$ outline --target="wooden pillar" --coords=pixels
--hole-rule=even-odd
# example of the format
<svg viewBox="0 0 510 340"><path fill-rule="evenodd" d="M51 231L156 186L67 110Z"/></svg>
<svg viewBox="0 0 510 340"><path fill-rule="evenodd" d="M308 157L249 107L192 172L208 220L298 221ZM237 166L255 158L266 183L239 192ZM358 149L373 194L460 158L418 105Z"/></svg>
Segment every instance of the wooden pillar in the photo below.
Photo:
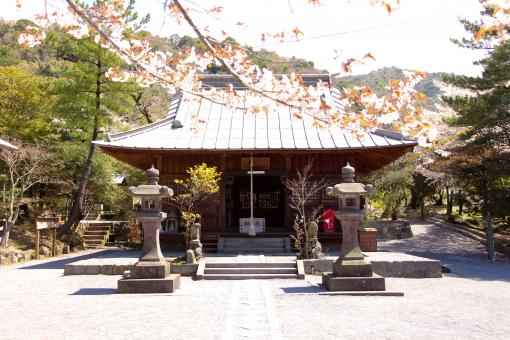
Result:
<svg viewBox="0 0 510 340"><path fill-rule="evenodd" d="M225 231L225 227L226 201L225 193L226 187L226 177L224 173L225 172L222 172L220 186L220 196L219 213L219 217L218 221L219 225L219 229L222 233L223 232Z"/></svg>
<svg viewBox="0 0 510 340"><path fill-rule="evenodd" d="M52 256L56 256L56 228L53 228L51 229L52 233Z"/></svg>
<svg viewBox="0 0 510 340"><path fill-rule="evenodd" d="M222 152L220 163L220 168L222 173L221 177L220 188L220 193L219 216L219 220L218 220L220 232L224 232L226 227L226 192L225 194L226 188L226 182L227 176L224 174L227 169L227 154Z"/></svg>
<svg viewBox="0 0 510 340"><path fill-rule="evenodd" d="M162 164L162 156L160 153L158 156L157 154L156 163L156 168L161 172L159 173L163 173Z"/></svg>
<svg viewBox="0 0 510 340"><path fill-rule="evenodd" d="M35 243L35 258L38 259L39 259L39 255L40 241L40 231L36 226Z"/></svg>

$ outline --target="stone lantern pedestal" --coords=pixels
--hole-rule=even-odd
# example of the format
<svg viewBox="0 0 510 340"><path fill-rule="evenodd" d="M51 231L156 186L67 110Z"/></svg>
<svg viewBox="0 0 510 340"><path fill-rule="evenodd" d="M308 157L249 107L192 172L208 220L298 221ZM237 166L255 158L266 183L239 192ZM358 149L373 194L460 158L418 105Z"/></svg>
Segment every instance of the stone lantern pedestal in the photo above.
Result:
<svg viewBox="0 0 510 340"><path fill-rule="evenodd" d="M129 275L118 281L118 293L172 293L180 286L180 274L170 274L170 265L164 258L160 248L159 238L159 234L161 223L166 217L166 213L161 212L161 202L162 198L173 194L172 190L165 186L161 186L157 184L159 173L154 167L146 171L149 178L148 184L129 188L131 196L140 197L142 202L141 207L137 213L137 220L141 222L144 230L144 242L142 251L138 262L130 268Z"/></svg>
<svg viewBox="0 0 510 340"><path fill-rule="evenodd" d="M335 217L340 220L342 227L342 242L341 251L339 257L333 264L333 273L324 273L322 279L324 285L331 291L385 291L385 278L373 273L372 265L369 261L365 260L359 245L358 232L358 228L363 218L363 210L361 197L366 196L372 191L372 186L354 182L354 169L348 164L342 170L342 183L336 185L332 188L327 188L328 195L339 197L339 209L335 211Z"/></svg>

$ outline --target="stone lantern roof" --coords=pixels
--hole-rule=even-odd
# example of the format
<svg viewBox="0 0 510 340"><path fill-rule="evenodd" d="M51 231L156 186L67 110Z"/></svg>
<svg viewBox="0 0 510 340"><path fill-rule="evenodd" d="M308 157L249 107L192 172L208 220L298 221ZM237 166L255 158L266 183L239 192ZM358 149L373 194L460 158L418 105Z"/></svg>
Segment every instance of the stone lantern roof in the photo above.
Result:
<svg viewBox="0 0 510 340"><path fill-rule="evenodd" d="M158 185L159 175L159 171L152 166L151 168L146 171L148 178L148 184L140 185L136 187L129 187L128 192L133 196L173 196L173 190L165 186Z"/></svg>
<svg viewBox="0 0 510 340"><path fill-rule="evenodd" d="M355 194L363 196L368 196L372 192L373 188L371 184L365 185L354 181L355 175L355 170L348 162L347 165L342 168L342 183L337 184L333 187L328 187L326 190L327 194L331 196L342 196L351 194Z"/></svg>

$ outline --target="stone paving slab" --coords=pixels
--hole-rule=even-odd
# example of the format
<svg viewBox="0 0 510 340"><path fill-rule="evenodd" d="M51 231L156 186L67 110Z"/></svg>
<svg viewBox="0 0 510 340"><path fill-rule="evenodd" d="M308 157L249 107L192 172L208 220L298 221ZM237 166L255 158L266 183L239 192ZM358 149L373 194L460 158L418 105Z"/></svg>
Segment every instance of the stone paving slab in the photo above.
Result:
<svg viewBox="0 0 510 340"><path fill-rule="evenodd" d="M20 265L10 265L0 269L0 299L3 311L1 339L198 339L228 339L229 329L240 338L278 339L413 339L508 339L510 324L507 320L510 301L510 261L504 258L488 262L482 249L477 249L477 243L454 232L443 232L432 226L414 224L412 229L416 236L422 228L422 237L390 242L385 248L397 251L407 251L446 263L453 271L440 279L421 280L401 278L386 278L387 291L404 291L405 297L324 295L320 276L308 275L305 280L223 281L194 281L188 277L182 278L182 286L174 294L144 294L124 295L115 293L119 277L111 275L90 275L62 276L64 264L89 257L96 258L100 252L75 254L46 261L33 261ZM238 288L239 295L232 294Z"/></svg>

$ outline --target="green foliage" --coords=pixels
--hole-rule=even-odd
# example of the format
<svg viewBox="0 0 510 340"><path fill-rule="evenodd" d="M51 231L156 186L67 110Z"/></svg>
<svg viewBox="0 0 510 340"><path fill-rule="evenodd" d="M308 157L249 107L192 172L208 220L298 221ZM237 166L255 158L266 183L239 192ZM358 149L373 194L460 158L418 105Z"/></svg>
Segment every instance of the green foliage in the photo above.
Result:
<svg viewBox="0 0 510 340"><path fill-rule="evenodd" d="M409 188L412 186L413 180L413 174L415 166L409 162L398 160L376 171L371 174L368 180L373 184L375 190L371 200L377 205L381 207L383 211L380 218L388 218L397 219L401 213L407 198Z"/></svg>
<svg viewBox="0 0 510 340"><path fill-rule="evenodd" d="M142 171L133 168L125 164L119 162L101 152L98 152L94 154L93 162L85 199L89 206L96 202L99 202L105 205L105 209L110 209L114 210L119 207L123 206L123 202L129 198L124 188L119 186L113 182L112 174L124 173L129 180L129 185L136 185L141 184L144 180L144 175ZM87 143L63 143L59 146L58 157L58 171L60 174L62 193L71 196L76 189L80 180L82 170L86 161L88 147Z"/></svg>
<svg viewBox="0 0 510 340"><path fill-rule="evenodd" d="M483 68L482 77L452 76L444 77L444 81L467 91L472 95L460 95L444 98L445 102L456 112L456 116L450 117L445 121L450 125L468 127L467 131L461 138L463 143L450 151L450 155L435 162L433 166L453 177L459 184L463 192L467 194L471 205L483 214L489 221L491 215L497 217L509 217L510 211L507 202L510 192L509 180L510 176L510 114L508 110L510 103L510 91L507 84L510 80L510 43L506 41L495 45L497 41L495 33L488 33L481 41L477 42L472 39L466 39L456 42L461 46L472 49L486 49L490 51L487 56L478 62ZM463 19L466 30L472 33L477 32L482 25L481 21L471 22ZM482 12L482 17L489 15L493 9L485 6Z"/></svg>
<svg viewBox="0 0 510 340"><path fill-rule="evenodd" d="M54 137L52 134L52 120L51 107L53 103L53 98L46 90L48 80L30 74L22 69L12 66L0 66L0 112L0 135L1 135L25 141L50 140Z"/></svg>
<svg viewBox="0 0 510 340"><path fill-rule="evenodd" d="M450 125L459 126L471 126L470 130L461 138L479 144L484 144L501 147L510 147L510 114L508 110L510 103L510 90L506 85L510 79L510 66L507 62L510 58L510 43L506 42L494 48L487 58L482 59L479 63L485 67L481 77L453 76L445 77L445 81L455 86L476 92L476 96L466 96L444 97L445 102L458 114L446 120Z"/></svg>
<svg viewBox="0 0 510 340"><path fill-rule="evenodd" d="M179 209L181 213L181 220L185 230L187 245L189 244L189 240L190 234L189 230L192 224L200 219L200 215L198 205L210 196L219 191L219 182L221 177L221 173L217 171L217 167L210 167L203 163L202 164L191 167L186 170L188 177L184 179L177 179L174 181L179 187L180 193L171 197L170 203Z"/></svg>
<svg viewBox="0 0 510 340"><path fill-rule="evenodd" d="M123 64L121 60L114 54L102 48L90 38L82 39L75 39L68 35L58 32L50 32L47 43L54 49L58 59L68 61L66 66L52 71L57 80L51 90L58 94L54 110L59 113L61 118L63 139L68 140L91 140L94 127L105 127L111 125L118 118L133 113L134 101L130 95L139 89L133 82L124 83L110 81L105 74L110 67Z"/></svg>

